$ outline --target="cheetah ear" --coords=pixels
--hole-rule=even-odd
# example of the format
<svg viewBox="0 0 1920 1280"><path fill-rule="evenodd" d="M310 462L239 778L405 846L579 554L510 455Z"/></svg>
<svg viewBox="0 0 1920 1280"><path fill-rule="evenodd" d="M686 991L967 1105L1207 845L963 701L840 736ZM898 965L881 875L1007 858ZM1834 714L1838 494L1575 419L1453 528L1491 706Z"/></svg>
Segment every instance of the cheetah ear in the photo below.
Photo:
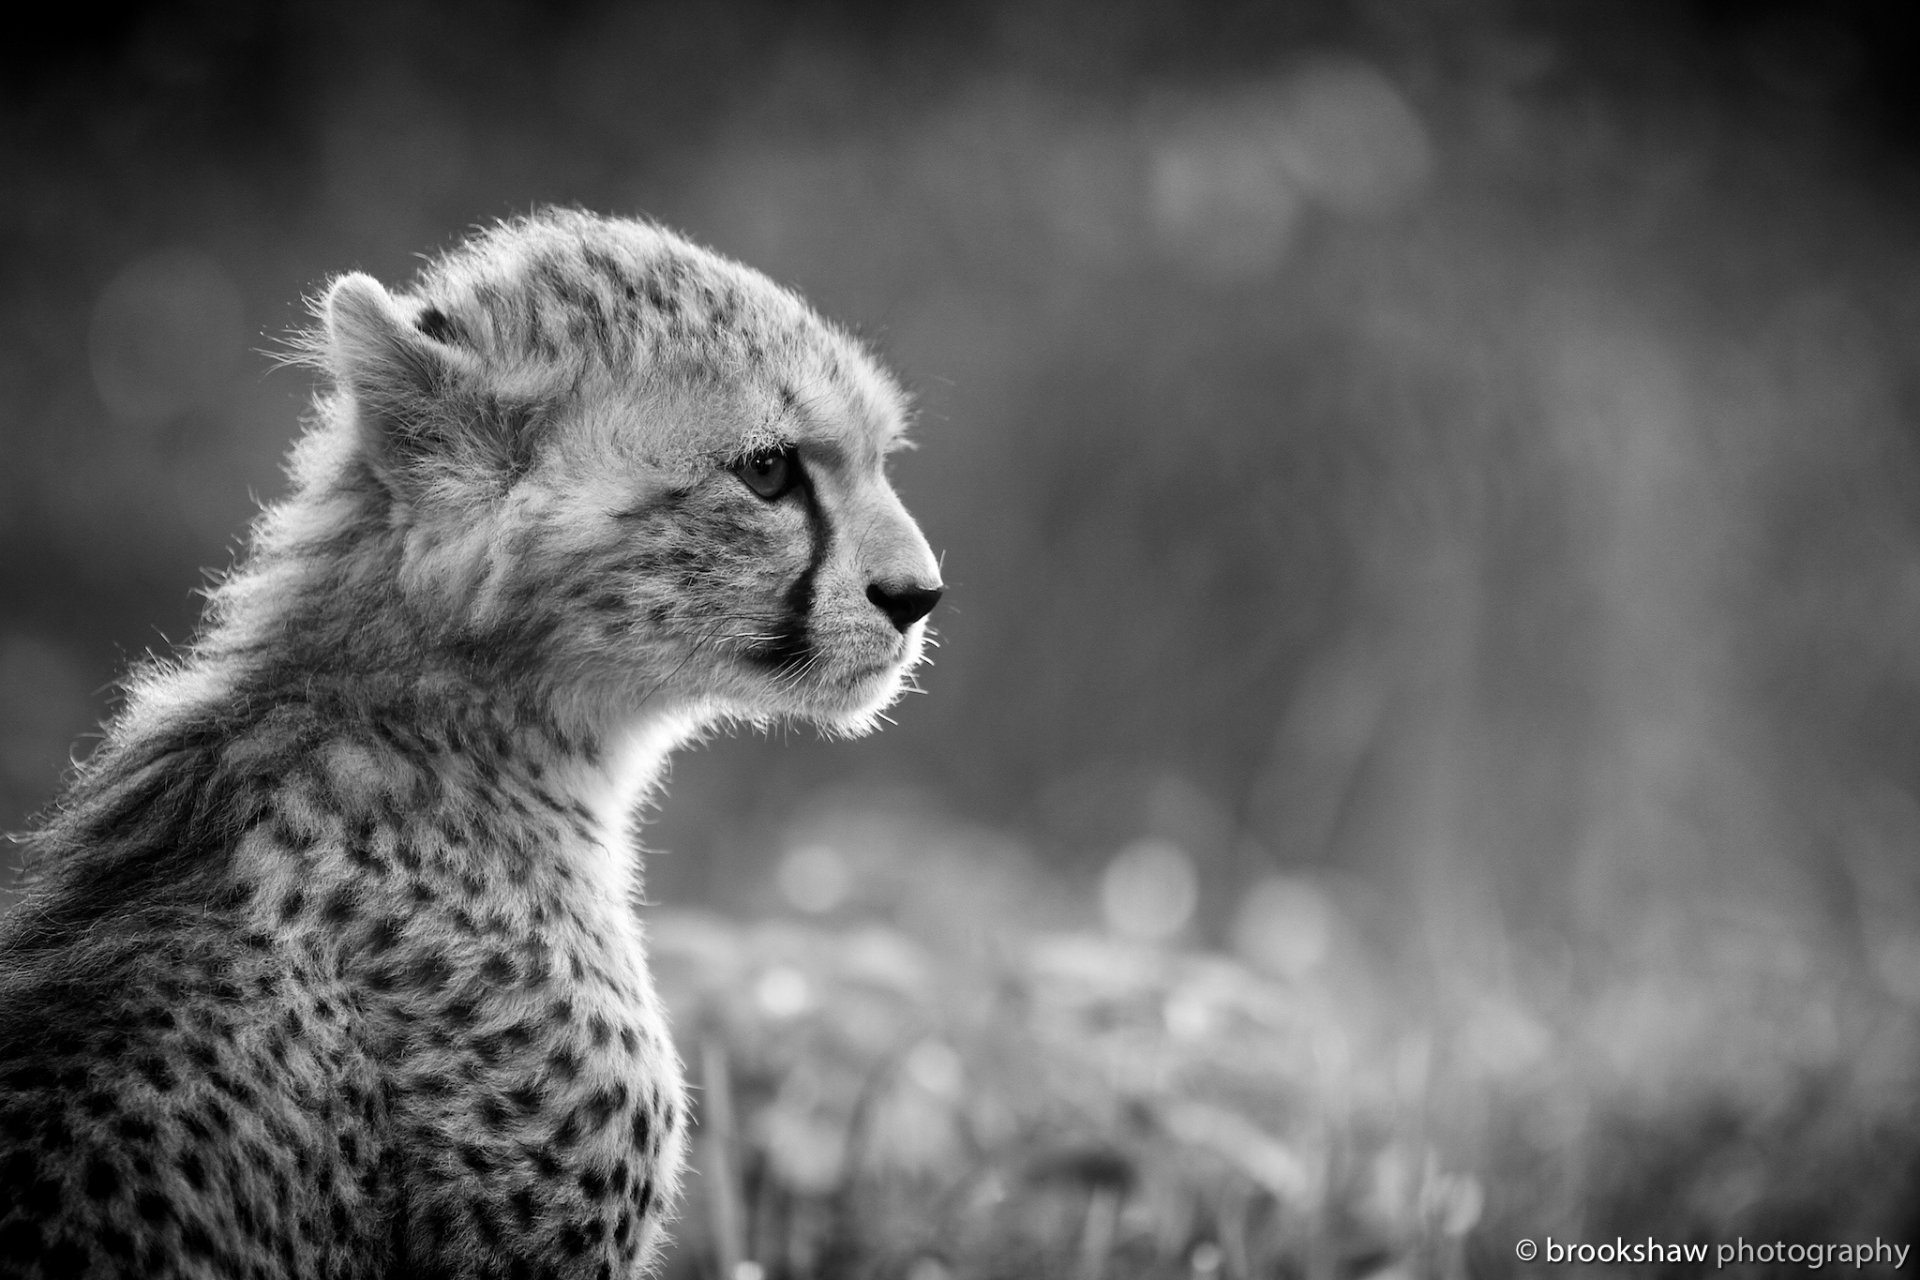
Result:
<svg viewBox="0 0 1920 1280"><path fill-rule="evenodd" d="M321 305L322 331L318 344L323 362L336 384L352 396L362 449L375 468L396 490L418 496L423 478L459 476L488 487L524 468L531 445L534 416L528 405L491 393L481 361L458 343L459 329L443 310L393 297L377 280L351 272L334 280Z"/></svg>
<svg viewBox="0 0 1920 1280"><path fill-rule="evenodd" d="M320 306L321 330L314 344L333 382L352 397L360 447L375 470L398 494L417 498L455 486L495 493L530 466L544 416L536 399L505 393L493 384L484 361L464 340L458 321L439 308L390 295L377 280L351 272L333 281Z"/></svg>
<svg viewBox="0 0 1920 1280"><path fill-rule="evenodd" d="M437 323L415 327L397 302L376 279L360 273L349 273L334 280L320 307L323 324L321 345L325 366L337 384L353 396L364 424L382 435L418 436L431 429L436 406L443 404L461 380L461 357L441 339L450 335L445 317L436 310L429 313Z"/></svg>

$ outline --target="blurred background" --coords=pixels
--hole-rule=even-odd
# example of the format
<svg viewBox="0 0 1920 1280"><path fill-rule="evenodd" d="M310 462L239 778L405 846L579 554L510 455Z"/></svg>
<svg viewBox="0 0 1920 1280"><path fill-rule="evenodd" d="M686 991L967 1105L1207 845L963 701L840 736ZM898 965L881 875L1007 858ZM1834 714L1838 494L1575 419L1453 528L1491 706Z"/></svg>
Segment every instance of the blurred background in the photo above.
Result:
<svg viewBox="0 0 1920 1280"><path fill-rule="evenodd" d="M919 443L894 476L946 565L936 662L883 736L854 744L741 734L682 757L650 839L650 896L692 919L802 922L829 938L879 922L933 956L983 956L1009 936L1083 937L1134 955L1218 955L1307 1009L1320 1070L1425 1098L1421 1135L1395 1158L1465 1171L1433 1210L1490 1240L1480 1270L1553 1221L1595 1231L1916 1230L1920 979L1920 87L1901 0L1826 4L1316 0L1288 5L1121 3L252 5L210 1L80 16L0 60L0 827L22 830L108 711L125 664L191 634L205 570L225 567L297 428L310 385L268 359L330 272L362 268L395 285L474 225L553 201L655 216L795 287L871 341L916 393ZM1195 1272L1258 1262L1177 1248Z"/></svg>

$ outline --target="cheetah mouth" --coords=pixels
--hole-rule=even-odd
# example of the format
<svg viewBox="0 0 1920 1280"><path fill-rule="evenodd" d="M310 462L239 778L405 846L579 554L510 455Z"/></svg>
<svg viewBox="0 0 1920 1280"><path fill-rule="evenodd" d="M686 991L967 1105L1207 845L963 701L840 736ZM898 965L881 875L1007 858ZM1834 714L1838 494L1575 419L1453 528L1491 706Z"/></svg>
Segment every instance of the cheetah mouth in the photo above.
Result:
<svg viewBox="0 0 1920 1280"><path fill-rule="evenodd" d="M743 649L742 656L748 664L789 679L801 674L818 682L835 685L851 685L900 671L912 664L912 654L905 642L894 646L891 651L878 656L867 653L850 654L835 651L834 647L802 641L798 643L759 643Z"/></svg>
<svg viewBox="0 0 1920 1280"><path fill-rule="evenodd" d="M758 644L736 655L744 667L760 681L772 681L776 700L798 707L801 714L820 713L835 715L874 704L883 705L896 697L907 673L920 661L920 646L902 635L838 634L831 632L806 634L797 646Z"/></svg>

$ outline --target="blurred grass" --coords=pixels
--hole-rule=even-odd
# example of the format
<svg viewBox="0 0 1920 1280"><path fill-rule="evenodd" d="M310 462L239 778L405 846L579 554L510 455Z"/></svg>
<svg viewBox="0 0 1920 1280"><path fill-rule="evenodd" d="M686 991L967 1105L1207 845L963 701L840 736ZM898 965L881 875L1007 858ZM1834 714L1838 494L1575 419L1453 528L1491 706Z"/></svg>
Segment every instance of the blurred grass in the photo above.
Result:
<svg viewBox="0 0 1920 1280"><path fill-rule="evenodd" d="M1697 947L1698 968L1603 984L1572 1000L1545 981L1452 1007L1422 1002L1366 973L1358 955L1303 983L1225 954L995 922L988 949L927 942L878 919L750 924L684 911L654 917L652 958L698 1084L699 1140L670 1276L1103 1277L1454 1277L1510 1274L1515 1240L1697 1242L1900 1239L1920 1186L1913 1150L1920 1021L1829 971L1756 973L1716 941Z"/></svg>
<svg viewBox="0 0 1920 1280"><path fill-rule="evenodd" d="M1446 1167L1426 1138L1423 1100L1405 1095L1391 1054L1355 1070L1354 1021L1222 958L1187 955L1083 935L1009 937L996 963L956 963L881 925L841 932L779 923L745 928L712 916L664 916L652 930L656 966L675 1013L677 1034L700 1061L702 1137L676 1264L681 1275L714 1274L726 1223L741 1222L741 1254L771 1275L1014 1276L1338 1275L1402 1264L1416 1274L1462 1275L1461 1250L1486 1201L1481 1182ZM734 1110L730 1134L712 1123L721 1088ZM730 1148L734 1178L714 1156L718 1143Z"/></svg>
<svg viewBox="0 0 1920 1280"><path fill-rule="evenodd" d="M1270 878L1245 895L1231 947L1203 948L1177 928L1143 938L1134 894L1162 901L1168 887L1110 863L1096 896L914 795L837 792L792 828L756 921L662 908L649 917L653 963L695 1078L700 1138L671 1276L1454 1277L1531 1273L1512 1259L1514 1241L1910 1240L1920 1189L1920 1018L1859 968L1767 920L1703 914L1631 959L1595 963L1591 948L1536 949L1497 981L1411 972L1389 937L1369 932L1365 883L1321 874Z"/></svg>

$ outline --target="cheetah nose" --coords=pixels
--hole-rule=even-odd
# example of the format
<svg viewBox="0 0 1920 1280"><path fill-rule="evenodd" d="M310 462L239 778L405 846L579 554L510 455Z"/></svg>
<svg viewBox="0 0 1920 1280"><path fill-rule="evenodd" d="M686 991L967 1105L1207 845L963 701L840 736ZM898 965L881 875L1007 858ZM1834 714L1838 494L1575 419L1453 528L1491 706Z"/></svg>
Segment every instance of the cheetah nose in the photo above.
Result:
<svg viewBox="0 0 1920 1280"><path fill-rule="evenodd" d="M910 583L886 583L875 581L867 587L867 598L888 616L898 630L903 634L914 624L931 612L943 594L942 587L925 587Z"/></svg>

